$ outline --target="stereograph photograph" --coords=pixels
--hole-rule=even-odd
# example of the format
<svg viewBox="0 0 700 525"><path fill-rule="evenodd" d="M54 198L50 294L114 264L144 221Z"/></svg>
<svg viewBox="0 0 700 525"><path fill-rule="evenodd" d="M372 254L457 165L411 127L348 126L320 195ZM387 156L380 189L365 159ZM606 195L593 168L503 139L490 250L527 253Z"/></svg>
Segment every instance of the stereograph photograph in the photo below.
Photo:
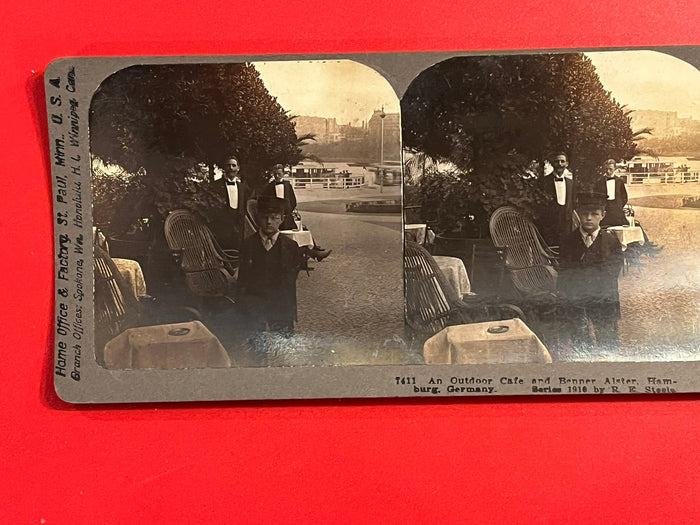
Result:
<svg viewBox="0 0 700 525"><path fill-rule="evenodd" d="M412 362L402 342L403 306L401 252L401 177L398 100L387 80L368 67L350 60L135 66L119 71L104 81L91 100L90 117L94 231L96 244L95 304L98 360L107 368L177 367L306 366L402 363Z"/></svg>
<svg viewBox="0 0 700 525"><path fill-rule="evenodd" d="M602 52L454 57L422 71L408 88L401 101L405 163L404 207L411 232L419 232L418 244L406 244L408 323L429 337L448 325L463 325L438 333L425 348L431 362L502 362L528 360L532 362L697 361L700 344L698 335L700 278L697 244L700 215L700 107L697 97L700 71L679 59L656 51L606 51ZM495 320L513 318L503 324L497 333L488 333ZM475 337L483 341L483 352L475 352ZM484 321L481 332L465 322ZM506 344L507 333L515 334Z"/></svg>
<svg viewBox="0 0 700 525"><path fill-rule="evenodd" d="M700 265L696 246L700 224L700 70L672 54L648 50L422 55L416 59L403 56L202 60L134 59L119 67L95 67L96 61L59 64L46 76L57 212L57 255L66 281L93 281L89 315L68 284L58 290L57 380L74 400L128 400L552 393L669 392L694 390L691 364L700 356ZM71 118L59 123L50 98L64 71L82 97L71 100ZM71 187L92 217L76 224L65 187ZM94 258L88 262L71 245L89 234ZM71 338L71 317L87 325L87 335ZM107 381L115 396L95 394Z"/></svg>

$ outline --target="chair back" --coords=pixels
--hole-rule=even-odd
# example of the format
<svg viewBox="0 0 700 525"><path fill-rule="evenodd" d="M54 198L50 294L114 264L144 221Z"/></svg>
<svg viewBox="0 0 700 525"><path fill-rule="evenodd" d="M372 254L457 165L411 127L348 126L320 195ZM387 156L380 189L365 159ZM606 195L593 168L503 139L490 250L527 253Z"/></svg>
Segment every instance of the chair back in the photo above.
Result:
<svg viewBox="0 0 700 525"><path fill-rule="evenodd" d="M516 289L526 295L554 292L556 288L556 281L557 273L552 264L554 255L547 247L533 223L514 207L506 206L497 209L490 218L489 225L492 240L495 246L502 250L502 259Z"/></svg>
<svg viewBox="0 0 700 525"><path fill-rule="evenodd" d="M233 265L235 259L225 254L217 244L209 228L188 211L184 210L177 210L169 214L165 221L165 235L169 248L180 257L180 266L185 275L187 286L194 294L202 296L226 296L235 280L234 276L235 272Z"/></svg>
<svg viewBox="0 0 700 525"><path fill-rule="evenodd" d="M416 331L428 335L433 335L448 325L455 311L454 305L460 301L454 288L447 281L433 258L427 250L415 242L406 240L405 244L404 259L405 311L407 324Z"/></svg>
<svg viewBox="0 0 700 525"><path fill-rule="evenodd" d="M104 249L94 245L94 298L96 337L96 349L101 349L107 341L125 330L138 324L138 301L134 294L133 290L124 280L114 262Z"/></svg>
<svg viewBox="0 0 700 525"><path fill-rule="evenodd" d="M252 233L258 232L259 227L256 220L257 215L258 203L256 199L249 199L246 204L246 227L251 229Z"/></svg>

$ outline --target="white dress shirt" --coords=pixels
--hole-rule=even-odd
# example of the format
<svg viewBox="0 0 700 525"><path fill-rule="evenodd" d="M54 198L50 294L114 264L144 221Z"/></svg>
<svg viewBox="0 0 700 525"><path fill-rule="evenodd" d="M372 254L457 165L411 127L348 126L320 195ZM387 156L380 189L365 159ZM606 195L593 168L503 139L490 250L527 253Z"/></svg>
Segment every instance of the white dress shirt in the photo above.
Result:
<svg viewBox="0 0 700 525"><path fill-rule="evenodd" d="M563 180L555 180L554 182L557 201L558 204L563 206L566 205L566 182ZM567 178L573 181L573 175L569 170L565 168L562 174L561 178ZM553 170L544 176L553 176L557 179L560 178Z"/></svg>
<svg viewBox="0 0 700 525"><path fill-rule="evenodd" d="M557 200L557 204L564 206L566 203L566 184L565 180L555 180L554 182Z"/></svg>
<svg viewBox="0 0 700 525"><path fill-rule="evenodd" d="M606 180L607 200L614 200L615 198L615 181L614 177Z"/></svg>
<svg viewBox="0 0 700 525"><path fill-rule="evenodd" d="M229 206L233 209L238 209L239 205L239 199L238 184L240 183L240 179L236 177L233 180L234 184L229 184L228 179L226 185L229 201Z"/></svg>

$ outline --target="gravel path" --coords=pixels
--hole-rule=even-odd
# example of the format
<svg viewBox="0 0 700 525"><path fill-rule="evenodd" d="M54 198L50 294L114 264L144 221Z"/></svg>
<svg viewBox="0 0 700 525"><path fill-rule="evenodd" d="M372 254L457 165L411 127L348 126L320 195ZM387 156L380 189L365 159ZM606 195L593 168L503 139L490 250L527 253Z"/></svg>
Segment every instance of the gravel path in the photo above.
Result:
<svg viewBox="0 0 700 525"><path fill-rule="evenodd" d="M379 200L400 198L400 187L388 187L381 195L377 189L337 190L297 190L297 196L303 224L309 228L318 244L334 252L321 263L309 261L313 269L308 276L303 271L297 279L298 319L294 336L289 339L270 339L266 360L237 350L236 361L239 366L266 364L272 366L316 366L370 364L396 364L421 362L421 358L407 351L404 342L401 214L345 214L345 203L357 200Z"/></svg>
<svg viewBox="0 0 700 525"><path fill-rule="evenodd" d="M619 324L623 358L631 360L684 360L700 358L700 210L647 208L635 207L636 218L640 221L651 241L665 247L658 256L650 259L644 258L645 266L632 269L620 279L620 288L622 319Z"/></svg>
<svg viewBox="0 0 700 525"><path fill-rule="evenodd" d="M684 361L700 359L700 210L687 208L654 208L641 206L635 202L670 202L673 195L700 195L700 184L658 185L632 185L628 190L638 220L651 241L665 248L653 258L642 257L643 267L632 267L619 280L619 286L622 318L619 323L621 346L619 354L599 352L588 354L569 349L557 352L557 359L571 361ZM662 199L652 199L661 195Z"/></svg>
<svg viewBox="0 0 700 525"><path fill-rule="evenodd" d="M345 203L354 200L376 200L400 198L399 187L389 187L380 195L377 189L339 190L300 190L297 195L303 223L308 226L318 243L333 250L332 255L320 263L312 262L313 269L308 277L303 271L297 281L299 316L295 334L291 339L271 340L266 358L235 349L235 360L238 366L317 366L420 363L421 358L407 350L404 344L401 215L345 214ZM562 352L556 358L569 361L654 361L692 360L700 358L700 210L654 208L635 206L636 216L652 241L665 247L655 258L642 258L645 266L631 268L619 281L622 315L619 325L622 346L618 354ZM632 187L629 195L634 198L657 193L671 193L674 189ZM700 185L684 185L683 193L700 194Z"/></svg>

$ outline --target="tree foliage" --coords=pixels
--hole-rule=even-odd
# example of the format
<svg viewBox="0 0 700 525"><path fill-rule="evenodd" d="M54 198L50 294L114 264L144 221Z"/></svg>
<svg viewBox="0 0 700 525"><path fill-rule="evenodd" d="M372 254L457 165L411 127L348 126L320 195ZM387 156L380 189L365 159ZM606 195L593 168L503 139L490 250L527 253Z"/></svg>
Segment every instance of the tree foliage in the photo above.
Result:
<svg viewBox="0 0 700 525"><path fill-rule="evenodd" d="M253 187L263 181L263 172L276 163L295 164L302 156L293 121L288 114L268 92L254 66L247 63L227 64L190 64L135 66L121 70L104 80L93 98L90 109L91 153L105 163L119 166L132 173L143 172L139 185L132 187L124 199L148 201L162 214L177 206L197 204L208 205L212 197L202 190L206 185L192 189L192 176L202 163L208 166L221 165L227 156L235 154L242 166L242 173Z"/></svg>
<svg viewBox="0 0 700 525"><path fill-rule="evenodd" d="M600 167L607 158L630 159L637 151L628 115L603 87L591 61L581 53L458 57L440 63L421 73L409 87L401 102L404 147L412 152L423 153L437 159L448 159L461 169L461 177L468 181L463 197L470 199L472 206L481 207L488 213L502 204L514 204L530 211L544 199L536 178L531 176L533 161L541 167L546 159L558 151L566 152L580 187L588 187L600 172Z"/></svg>
<svg viewBox="0 0 700 525"><path fill-rule="evenodd" d="M142 179L145 174L141 171L131 173L119 168L108 169L99 158L94 158L92 162L92 184L93 220L96 225L103 227L111 222L113 217L118 214L117 205L130 206L139 203L129 202L123 202L124 196L133 190L143 189Z"/></svg>

